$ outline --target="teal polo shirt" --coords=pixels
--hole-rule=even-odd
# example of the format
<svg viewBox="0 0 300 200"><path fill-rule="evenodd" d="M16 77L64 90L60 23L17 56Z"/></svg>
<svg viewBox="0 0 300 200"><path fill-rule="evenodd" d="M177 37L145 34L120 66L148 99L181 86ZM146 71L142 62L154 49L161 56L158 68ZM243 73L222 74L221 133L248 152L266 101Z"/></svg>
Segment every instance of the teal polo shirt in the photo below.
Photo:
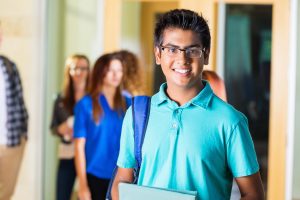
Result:
<svg viewBox="0 0 300 200"><path fill-rule="evenodd" d="M177 190L189 190L198 192L198 199L230 199L233 177L241 177L250 175L259 171L259 167L256 156L253 143L249 131L246 117L241 113L215 95L208 83L204 81L205 86L201 92L187 103L181 106L168 98L165 92L168 85L164 84L160 87L160 91L151 98L151 105L150 114L142 151L142 160L138 184L147 186L174 189ZM135 167L132 111L130 107L125 116L123 124L120 146L120 151L117 163L118 166L124 168L131 168Z"/></svg>

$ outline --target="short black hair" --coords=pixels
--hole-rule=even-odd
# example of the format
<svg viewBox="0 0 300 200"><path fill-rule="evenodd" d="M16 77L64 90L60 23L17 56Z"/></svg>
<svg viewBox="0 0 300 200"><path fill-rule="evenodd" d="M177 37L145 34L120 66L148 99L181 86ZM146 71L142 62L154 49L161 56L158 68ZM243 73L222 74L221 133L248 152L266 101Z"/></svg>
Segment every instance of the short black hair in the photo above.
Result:
<svg viewBox="0 0 300 200"><path fill-rule="evenodd" d="M179 28L185 30L190 30L196 33L201 41L204 48L206 49L210 49L211 38L210 33L210 31L207 22L202 16L195 12L190 10L184 9L175 9L167 12L162 15L157 22L155 27L154 36L154 44L157 48L158 47L160 46L163 40L163 35L165 30L169 28Z"/></svg>

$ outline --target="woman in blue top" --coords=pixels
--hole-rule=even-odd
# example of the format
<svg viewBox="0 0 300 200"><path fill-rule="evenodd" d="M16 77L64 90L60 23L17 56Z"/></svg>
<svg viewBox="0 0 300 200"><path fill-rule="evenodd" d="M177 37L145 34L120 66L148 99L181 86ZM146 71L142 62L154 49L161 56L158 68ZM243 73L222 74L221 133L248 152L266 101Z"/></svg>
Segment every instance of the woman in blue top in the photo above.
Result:
<svg viewBox="0 0 300 200"><path fill-rule="evenodd" d="M123 76L123 69L120 54L114 53L101 56L95 63L91 76L91 84L87 95L82 98L75 106L75 120L74 127L75 149L75 161L76 169L79 180L79 189L78 194L80 200L96 200L105 199L106 191L116 163L119 151L121 128L125 112L130 103L130 99L123 96L121 87Z"/></svg>

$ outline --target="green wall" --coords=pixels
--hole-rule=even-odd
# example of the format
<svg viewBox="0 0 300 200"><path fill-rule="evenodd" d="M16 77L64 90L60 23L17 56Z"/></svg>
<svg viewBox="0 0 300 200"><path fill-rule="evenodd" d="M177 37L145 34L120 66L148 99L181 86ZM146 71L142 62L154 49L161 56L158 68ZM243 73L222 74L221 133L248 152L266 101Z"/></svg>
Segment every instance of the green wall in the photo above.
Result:
<svg viewBox="0 0 300 200"><path fill-rule="evenodd" d="M46 64L45 62L46 68L46 80L46 88L44 92L45 99L44 126L44 141L43 172L43 200L55 200L55 186L57 163L57 145L58 143L57 138L52 135L49 130L49 126L51 118L52 112L53 101L55 97L55 94L59 91L62 80L63 56L64 47L63 43L64 23L63 19L64 2L59 0L53 0L47 1L46 34Z"/></svg>
<svg viewBox="0 0 300 200"><path fill-rule="evenodd" d="M56 95L61 89L64 67L64 60L70 55L76 53L81 53L86 55L91 59L91 63L100 55L103 48L101 42L102 35L99 20L101 21L102 5L103 0L92 0L88 1L70 0L47 0L46 13L46 53L46 76L45 83L46 87L44 93L45 98L44 125L44 141L43 150L44 154L43 159L43 200L54 200L55 198L56 174L58 161L57 156L57 149L59 141L57 137L53 136L49 130L49 126L51 121L53 104Z"/></svg>

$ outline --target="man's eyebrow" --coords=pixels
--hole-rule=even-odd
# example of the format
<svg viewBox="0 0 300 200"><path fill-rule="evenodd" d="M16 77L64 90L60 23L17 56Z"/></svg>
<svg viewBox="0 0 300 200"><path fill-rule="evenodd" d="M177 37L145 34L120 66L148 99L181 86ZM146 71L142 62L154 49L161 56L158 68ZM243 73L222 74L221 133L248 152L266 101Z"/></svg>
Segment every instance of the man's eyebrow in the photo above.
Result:
<svg viewBox="0 0 300 200"><path fill-rule="evenodd" d="M173 43L168 43L162 46L174 47L177 48L182 48L180 46L172 44ZM187 46L183 47L184 49L188 48L197 47L201 47L201 45L199 44L194 44Z"/></svg>
<svg viewBox="0 0 300 200"><path fill-rule="evenodd" d="M194 44L186 47L185 48L199 47L200 48L203 46L199 44Z"/></svg>
<svg viewBox="0 0 300 200"><path fill-rule="evenodd" d="M161 46L164 46L173 47L180 48L179 46L169 43L166 44Z"/></svg>

